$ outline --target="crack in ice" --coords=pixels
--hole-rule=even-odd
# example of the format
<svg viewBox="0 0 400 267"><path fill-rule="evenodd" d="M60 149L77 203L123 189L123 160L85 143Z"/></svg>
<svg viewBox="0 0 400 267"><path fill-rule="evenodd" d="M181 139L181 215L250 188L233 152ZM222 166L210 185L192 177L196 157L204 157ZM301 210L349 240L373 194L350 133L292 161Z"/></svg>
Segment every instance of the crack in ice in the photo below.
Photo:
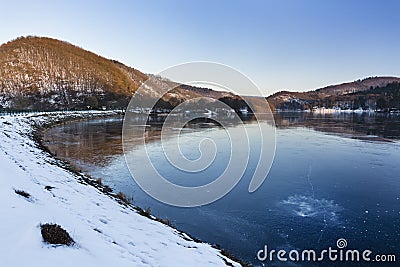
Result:
<svg viewBox="0 0 400 267"><path fill-rule="evenodd" d="M314 187L311 181L311 179L312 165L309 165L307 176L307 179L312 191L312 199L315 200L315 192ZM324 211L323 214L323 219L324 225L322 229L319 231L321 232L319 237L318 240L318 244L322 238L323 235L328 225L327 223L326 216L326 208L327 207L323 206Z"/></svg>

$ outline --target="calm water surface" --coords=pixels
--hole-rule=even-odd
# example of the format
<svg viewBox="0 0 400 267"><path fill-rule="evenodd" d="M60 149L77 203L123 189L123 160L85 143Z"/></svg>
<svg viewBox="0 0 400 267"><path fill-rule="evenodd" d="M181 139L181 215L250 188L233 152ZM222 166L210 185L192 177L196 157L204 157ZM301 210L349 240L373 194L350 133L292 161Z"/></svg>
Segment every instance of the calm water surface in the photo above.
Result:
<svg viewBox="0 0 400 267"><path fill-rule="evenodd" d="M255 193L249 194L247 189L258 159L254 155L260 147L257 138L252 141L249 165L240 183L226 196L212 204L196 208L176 208L161 203L148 196L136 185L127 168L122 153L121 138L122 118L103 119L71 123L49 130L45 137L49 148L60 157L73 162L95 177L100 177L116 191L121 191L134 198L135 204L143 208L150 207L154 215L164 218L169 218L176 227L210 243L217 243L234 254L256 265L263 265L256 258L256 253L266 245L271 249L311 249L320 250L336 246L337 239L346 238L349 249L371 249L374 253L396 254L399 261L400 254L400 116L358 114L316 115L305 113L283 113L275 115L277 138L277 148L274 162L266 181ZM196 125L185 130L180 139L182 153L194 159L199 156L199 151L192 145L206 136L215 139L218 151L215 162L207 169L195 176L180 172L166 165L160 144L160 127L153 125L148 130L148 148L155 166L174 183L193 186L205 183L223 171L229 158L230 146L224 129L217 127L207 127ZM256 131L257 124L250 121L245 125L250 135ZM179 131L171 131L170 140L177 138ZM343 264L326 262L326 266L343 266ZM134 139L130 142L137 142L137 149L143 149L139 140ZM301 263L293 266L308 265Z"/></svg>

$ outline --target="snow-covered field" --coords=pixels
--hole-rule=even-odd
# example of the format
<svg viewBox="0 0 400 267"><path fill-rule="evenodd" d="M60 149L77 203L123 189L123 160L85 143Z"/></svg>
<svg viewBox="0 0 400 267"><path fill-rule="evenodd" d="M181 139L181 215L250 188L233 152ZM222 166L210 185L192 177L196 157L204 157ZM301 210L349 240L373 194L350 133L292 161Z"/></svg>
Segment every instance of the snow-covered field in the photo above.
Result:
<svg viewBox="0 0 400 267"><path fill-rule="evenodd" d="M62 163L40 149L31 136L36 126L73 117L86 117L111 114L104 112L71 112L67 113L30 114L18 116L0 116L0 210L1 214L0 241L0 266L148 266L241 266L223 255L209 244L195 242L185 234L163 224L140 215L131 207L124 205L92 186L79 182L78 175L68 171L62 167ZM40 224L57 223L67 230L76 243L72 246L56 246L45 243L41 237ZM17 194L14 190L22 190L30 194L29 199Z"/></svg>

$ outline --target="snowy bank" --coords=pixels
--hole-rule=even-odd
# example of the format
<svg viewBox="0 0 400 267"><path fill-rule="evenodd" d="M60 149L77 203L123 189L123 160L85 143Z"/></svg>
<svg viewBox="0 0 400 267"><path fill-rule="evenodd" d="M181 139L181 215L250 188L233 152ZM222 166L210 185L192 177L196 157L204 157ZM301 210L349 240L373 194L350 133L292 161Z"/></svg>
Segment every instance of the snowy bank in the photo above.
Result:
<svg viewBox="0 0 400 267"><path fill-rule="evenodd" d="M0 230L2 255L0 259L0 266L155 266L240 266L240 264L222 255L220 251L209 244L197 242L185 234L164 224L138 214L134 207L117 201L114 197L102 192L101 188L92 187L83 179L84 175L70 171L63 167L64 163L54 158L42 149L34 139L35 129L73 118L88 118L86 117L112 115L112 112L71 112L67 113L53 113L29 114L18 116L5 115L0 117L1 140L0 147L0 210L2 217ZM45 243L41 237L40 224L53 223L61 225L71 236L76 243L72 246L56 246ZM16 194L18 190L28 193L29 197Z"/></svg>

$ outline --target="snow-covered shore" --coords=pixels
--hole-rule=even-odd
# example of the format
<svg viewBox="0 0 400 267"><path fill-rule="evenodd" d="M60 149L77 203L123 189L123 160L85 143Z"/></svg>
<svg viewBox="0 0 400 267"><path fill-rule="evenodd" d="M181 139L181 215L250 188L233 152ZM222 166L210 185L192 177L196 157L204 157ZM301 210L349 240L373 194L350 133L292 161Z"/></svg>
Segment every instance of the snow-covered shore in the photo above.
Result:
<svg viewBox="0 0 400 267"><path fill-rule="evenodd" d="M40 148L32 136L36 128L69 119L111 115L113 112L71 112L67 113L53 113L29 114L18 116L6 115L0 117L1 140L0 147L0 210L2 217L0 230L1 242L0 266L162 266L239 266L241 265L222 255L221 251L208 244L194 241L189 236L161 223L138 214L134 208L120 203L114 198L83 182L79 175L64 168L62 163ZM56 223L68 231L76 243L73 247L61 246L53 246L45 243L42 239L39 225L44 223ZM29 199L17 194L14 190L22 190L30 194Z"/></svg>

